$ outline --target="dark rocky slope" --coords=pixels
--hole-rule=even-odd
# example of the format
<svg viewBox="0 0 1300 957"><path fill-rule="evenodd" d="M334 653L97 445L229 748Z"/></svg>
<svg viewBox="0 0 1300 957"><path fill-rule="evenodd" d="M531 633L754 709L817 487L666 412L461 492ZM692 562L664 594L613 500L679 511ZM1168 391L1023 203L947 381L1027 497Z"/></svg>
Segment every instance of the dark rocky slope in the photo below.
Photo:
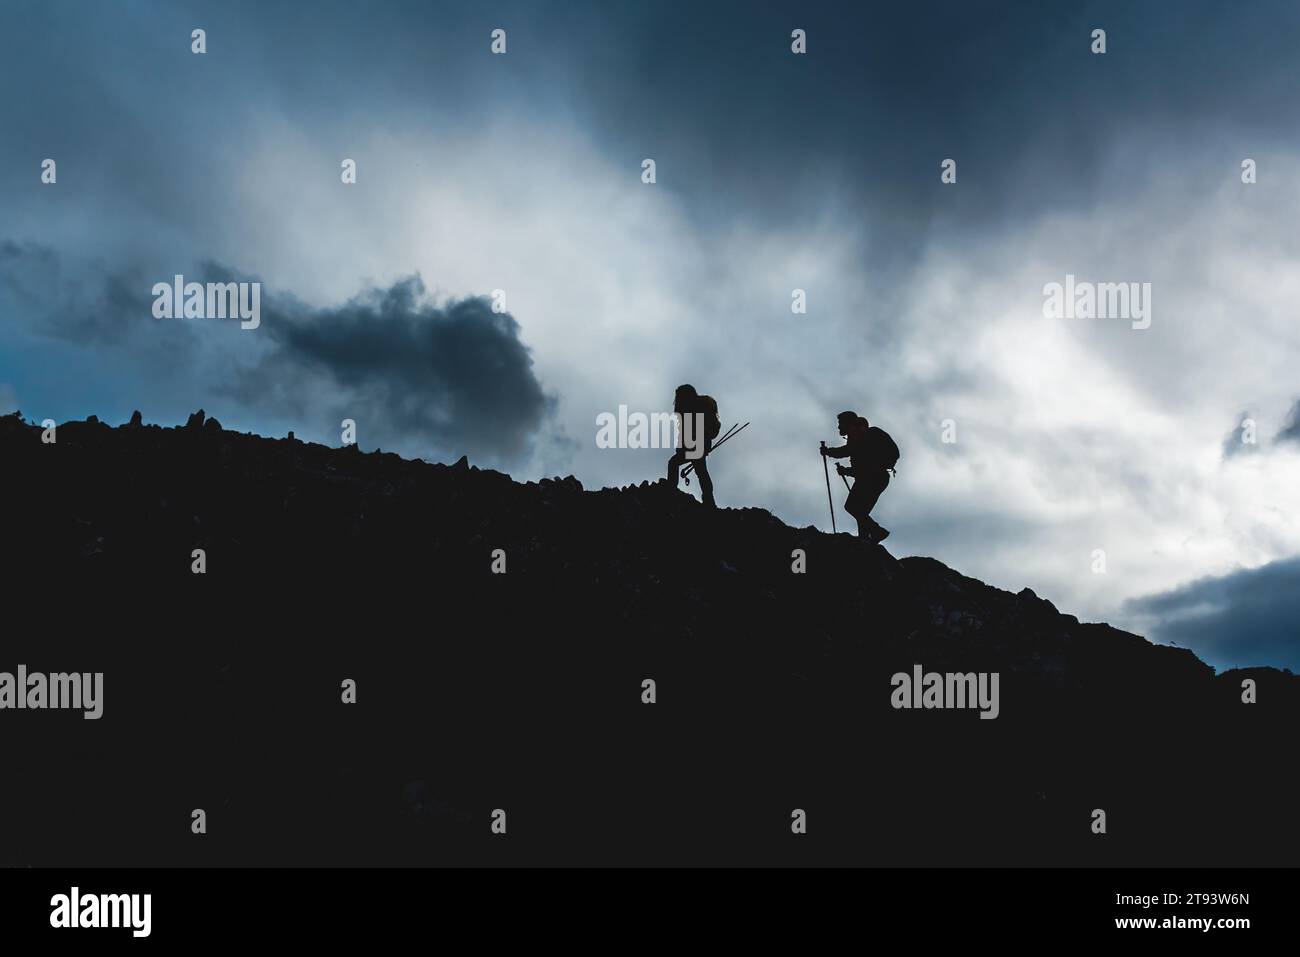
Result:
<svg viewBox="0 0 1300 957"><path fill-rule="evenodd" d="M519 484L500 473L233 433L195 417L187 428L68 422L46 446L38 428L12 416L0 419L4 622L0 670L104 671L104 718L54 712L0 711L6 766L0 864L277 864L412 863L1293 864L1300 859L1295 739L1300 677L1268 668L1216 675L1190 653L1064 614L1028 590L1007 594L923 557L898 560L849 536L788 527L760 508L705 513L691 497L654 486L585 492L575 479ZM919 663L928 671L999 672L1000 718L980 721L977 711L891 709L891 675ZM190 809L207 810L209 834L190 834ZM508 835L489 833L492 809L507 810ZM1242 678L1257 680L1259 704L1240 703ZM808 812L808 835L789 833L793 808ZM340 703L342 679L358 681L358 704ZM1091 809L1107 811L1108 834L1091 834ZM207 574L190 573L193 548L206 549ZM641 704L642 679L657 681L658 703ZM807 574L791 573L793 549L806 550ZM505 549L507 574L490 572L494 548Z"/></svg>

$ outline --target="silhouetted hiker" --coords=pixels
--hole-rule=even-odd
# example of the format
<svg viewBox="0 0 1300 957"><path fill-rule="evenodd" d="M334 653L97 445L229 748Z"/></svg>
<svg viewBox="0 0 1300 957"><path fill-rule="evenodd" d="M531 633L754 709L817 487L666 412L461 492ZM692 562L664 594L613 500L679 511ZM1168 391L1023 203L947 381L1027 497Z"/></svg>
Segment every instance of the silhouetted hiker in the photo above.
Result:
<svg viewBox="0 0 1300 957"><path fill-rule="evenodd" d="M699 481L704 506L716 509L711 478L707 469L706 456L711 451L713 441L719 433L721 424L716 401L708 395L701 395L690 384L683 384L676 389L673 412L681 418L677 449L668 462L666 482L675 489L680 479L680 469L690 462Z"/></svg>
<svg viewBox="0 0 1300 957"><path fill-rule="evenodd" d="M845 502L845 510L857 520L860 536L877 543L883 541L890 533L871 518L870 513L889 482L890 473L897 461L899 453L896 445L888 434L876 427L871 427L867 419L847 410L837 417L839 433L847 439L843 446L834 448L822 446L821 453L825 456L836 458L850 457L850 468L837 464L837 473L854 477L855 481Z"/></svg>

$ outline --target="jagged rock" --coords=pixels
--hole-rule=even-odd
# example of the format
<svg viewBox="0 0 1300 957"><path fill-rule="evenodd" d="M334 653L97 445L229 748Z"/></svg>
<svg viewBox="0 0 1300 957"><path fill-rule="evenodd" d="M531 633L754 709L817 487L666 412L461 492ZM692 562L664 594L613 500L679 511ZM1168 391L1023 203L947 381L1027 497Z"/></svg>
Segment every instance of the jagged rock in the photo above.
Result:
<svg viewBox="0 0 1300 957"><path fill-rule="evenodd" d="M143 424L142 415L139 410L134 410L128 424L130 428L140 428Z"/></svg>
<svg viewBox="0 0 1300 957"><path fill-rule="evenodd" d="M198 430L203 427L205 419L205 413L203 409L200 409L188 417L185 428L191 430Z"/></svg>
<svg viewBox="0 0 1300 957"><path fill-rule="evenodd" d="M214 417L206 420L203 427L205 431L212 432L222 432L222 427L219 421Z"/></svg>

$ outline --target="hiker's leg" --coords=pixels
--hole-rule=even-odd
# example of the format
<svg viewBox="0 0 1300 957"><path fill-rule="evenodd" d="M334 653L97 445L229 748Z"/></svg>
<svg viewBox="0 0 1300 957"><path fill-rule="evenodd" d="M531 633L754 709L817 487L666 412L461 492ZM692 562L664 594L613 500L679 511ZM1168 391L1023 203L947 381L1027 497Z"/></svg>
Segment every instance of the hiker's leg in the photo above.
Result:
<svg viewBox="0 0 1300 957"><path fill-rule="evenodd" d="M853 500L852 502L846 501L846 511L852 505L851 513L856 520L858 528L858 536L865 540L875 542L883 531L867 513L862 506L860 500ZM850 499L854 499L851 493Z"/></svg>
<svg viewBox="0 0 1300 957"><path fill-rule="evenodd" d="M679 470L685 465L686 459L685 450L679 448L669 460L667 467L667 482L674 488L678 485L680 478Z"/></svg>
<svg viewBox="0 0 1300 957"><path fill-rule="evenodd" d="M883 470L879 475L864 479L855 484L855 490L862 488L862 495L860 500L863 520L868 523L871 530L871 538L878 541L888 536L889 532L870 517L870 512L874 507L889 482L889 473Z"/></svg>
<svg viewBox="0 0 1300 957"><path fill-rule="evenodd" d="M713 486L707 465L707 456L702 456L695 460L694 473L698 478L704 505L709 508L716 508L713 492Z"/></svg>
<svg viewBox="0 0 1300 957"><path fill-rule="evenodd" d="M849 492L844 504L845 511L857 520L860 536L867 536L870 528L870 520L866 511L861 508L861 494L857 483Z"/></svg>
<svg viewBox="0 0 1300 957"><path fill-rule="evenodd" d="M888 485L889 473L882 470L879 475L865 476L855 484L854 492L862 491L858 499L863 516L868 515L877 503L880 496Z"/></svg>

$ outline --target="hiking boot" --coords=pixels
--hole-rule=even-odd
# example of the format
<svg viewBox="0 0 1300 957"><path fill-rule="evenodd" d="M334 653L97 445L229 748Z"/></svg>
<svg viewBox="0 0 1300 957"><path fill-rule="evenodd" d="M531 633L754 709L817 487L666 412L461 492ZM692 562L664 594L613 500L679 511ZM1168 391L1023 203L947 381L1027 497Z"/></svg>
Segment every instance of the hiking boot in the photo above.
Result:
<svg viewBox="0 0 1300 957"><path fill-rule="evenodd" d="M859 523L859 532L860 536L873 544L877 544L885 539L890 533L871 518L867 518Z"/></svg>

